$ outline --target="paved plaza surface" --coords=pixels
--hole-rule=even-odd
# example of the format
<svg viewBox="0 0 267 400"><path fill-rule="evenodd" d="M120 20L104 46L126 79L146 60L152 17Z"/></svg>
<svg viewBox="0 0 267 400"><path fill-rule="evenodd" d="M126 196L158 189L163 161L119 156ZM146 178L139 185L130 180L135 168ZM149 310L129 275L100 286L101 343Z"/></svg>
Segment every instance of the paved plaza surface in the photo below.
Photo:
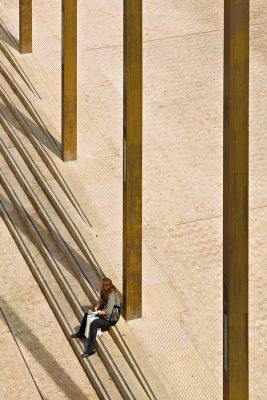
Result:
<svg viewBox="0 0 267 400"><path fill-rule="evenodd" d="M176 0L154 1L144 1L143 40L144 73L143 126L143 317L128 323L169 394L169 399L193 400L222 399L222 243L223 69L223 1L190 1L182 3ZM122 94L122 1L92 0L78 2L78 160L60 165L68 173L70 186L80 202L97 235L96 241L107 262L102 267L108 276L111 272L116 285L121 289L122 285ZM249 292L250 400L263 400L267 398L267 275L266 271L267 249L267 112L267 14L264 0L251 1L250 46L250 198ZM61 2L35 0L33 6L33 53L21 56L15 48L16 58L39 94L42 116L55 140L60 143L61 91ZM0 0L0 15L10 33L18 39L18 0ZM7 328L4 316L1 320L1 341L6 339ZM76 375L75 386L82 388L83 369L80 376ZM12 254L15 245L9 240L6 245ZM2 393L11 382L2 379ZM0 307L12 307L7 301ZM9 258L5 270L12 265ZM77 398L65 393L67 399ZM49 399L61 398L50 394ZM88 382L83 391L90 390ZM0 228L7 233L3 223Z"/></svg>

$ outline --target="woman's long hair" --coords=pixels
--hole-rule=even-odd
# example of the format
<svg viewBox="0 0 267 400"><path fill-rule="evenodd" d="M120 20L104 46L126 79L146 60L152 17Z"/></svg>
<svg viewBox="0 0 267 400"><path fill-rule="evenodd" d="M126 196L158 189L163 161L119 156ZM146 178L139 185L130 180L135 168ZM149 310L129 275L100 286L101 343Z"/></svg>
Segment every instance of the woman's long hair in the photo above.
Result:
<svg viewBox="0 0 267 400"><path fill-rule="evenodd" d="M100 308L102 308L107 304L108 300L110 294L113 290L116 291L116 289L112 282L110 278L103 278L102 281L101 289L100 294Z"/></svg>

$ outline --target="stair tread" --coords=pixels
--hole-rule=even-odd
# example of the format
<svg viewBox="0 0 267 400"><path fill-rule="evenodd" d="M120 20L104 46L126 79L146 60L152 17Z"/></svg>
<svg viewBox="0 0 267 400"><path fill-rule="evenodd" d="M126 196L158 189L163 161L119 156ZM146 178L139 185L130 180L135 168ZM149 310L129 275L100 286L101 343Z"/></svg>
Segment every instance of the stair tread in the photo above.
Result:
<svg viewBox="0 0 267 400"><path fill-rule="evenodd" d="M132 392L137 393L139 399L147 398L143 390L140 386L134 374L131 370L120 352L116 347L112 339L109 335L104 338L106 339L100 338L101 343L104 339L104 345L109 351L111 355L111 360L113 359L119 367L117 373L120 373L120 370L127 371L127 380L125 383L126 386L131 387ZM4 170L8 177L9 182L11 183L13 188L18 194L20 198L23 198L23 205L28 213L34 218L35 225L36 223L45 243L48 243L49 238L51 242L50 233L46 231L39 217L36 213L29 199L22 195L22 189L16 183L16 179L8 169L7 164ZM37 196L40 195L40 204L44 207L49 203L39 187L37 183L30 186ZM75 282L74 288L76 291L75 296L81 300L81 304L88 303L88 301L82 289ZM73 251L76 259L81 265L85 260L76 244L73 244L73 238L69 237L70 242L74 247ZM62 222L55 211L51 209L50 212L50 218L54 223L55 219L60 226L60 234L62 234L66 229ZM25 174L26 165L23 165L17 160L20 156L15 148L12 152L13 157L16 159L18 165L24 176L27 176L29 171ZM72 273L68 274L63 264L62 270L69 283L71 283L72 277ZM53 244L49 244L49 250L55 254L57 254L58 250ZM123 375L121 375L121 379L123 379ZM130 382L130 385L127 383Z"/></svg>

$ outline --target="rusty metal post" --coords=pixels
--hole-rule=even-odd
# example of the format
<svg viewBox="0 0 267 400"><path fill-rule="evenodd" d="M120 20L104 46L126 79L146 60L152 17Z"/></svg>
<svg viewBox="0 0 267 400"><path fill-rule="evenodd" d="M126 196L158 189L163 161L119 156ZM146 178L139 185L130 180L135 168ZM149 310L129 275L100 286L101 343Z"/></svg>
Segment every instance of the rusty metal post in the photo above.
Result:
<svg viewBox="0 0 267 400"><path fill-rule="evenodd" d="M141 317L142 313L142 0L124 0L123 7L123 35L124 39L123 48L123 63L124 67L123 76L124 87L123 92L124 97L123 104L123 198L123 296L124 306L123 311L125 319L129 320Z"/></svg>
<svg viewBox="0 0 267 400"><path fill-rule="evenodd" d="M32 52L32 0L20 0L19 3L19 36L20 52L23 54Z"/></svg>
<svg viewBox="0 0 267 400"><path fill-rule="evenodd" d="M224 122L224 133L223 198L223 269L224 315L223 372L223 400L247 400L249 396L248 355L248 163L249 113L249 0L225 0L224 5Z"/></svg>
<svg viewBox="0 0 267 400"><path fill-rule="evenodd" d="M65 161L77 160L77 0L62 0L62 79L62 122L62 160Z"/></svg>

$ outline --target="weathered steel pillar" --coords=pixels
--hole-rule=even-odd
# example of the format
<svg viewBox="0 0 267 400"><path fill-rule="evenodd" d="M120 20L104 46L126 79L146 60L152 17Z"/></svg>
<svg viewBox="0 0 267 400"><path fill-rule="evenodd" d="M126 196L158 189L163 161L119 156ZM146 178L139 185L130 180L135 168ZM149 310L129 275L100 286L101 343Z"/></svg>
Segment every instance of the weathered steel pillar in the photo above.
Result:
<svg viewBox="0 0 267 400"><path fill-rule="evenodd" d="M62 122L62 160L65 161L77 160L77 0L62 0Z"/></svg>
<svg viewBox="0 0 267 400"><path fill-rule="evenodd" d="M20 0L19 3L19 36L20 52L23 54L32 52L32 0Z"/></svg>
<svg viewBox="0 0 267 400"><path fill-rule="evenodd" d="M124 317L129 320L141 317L142 313L142 0L124 0L123 7L124 16L123 17L123 33L124 39L123 50L124 66L123 79L124 85L123 92L124 96L123 107L123 208L123 297L124 305L123 309Z"/></svg>
<svg viewBox="0 0 267 400"><path fill-rule="evenodd" d="M249 0L225 0L224 5L224 133L223 198L223 251L224 327L223 362L223 378L224 400L247 400L249 396L248 357L248 168L249 78Z"/></svg>

